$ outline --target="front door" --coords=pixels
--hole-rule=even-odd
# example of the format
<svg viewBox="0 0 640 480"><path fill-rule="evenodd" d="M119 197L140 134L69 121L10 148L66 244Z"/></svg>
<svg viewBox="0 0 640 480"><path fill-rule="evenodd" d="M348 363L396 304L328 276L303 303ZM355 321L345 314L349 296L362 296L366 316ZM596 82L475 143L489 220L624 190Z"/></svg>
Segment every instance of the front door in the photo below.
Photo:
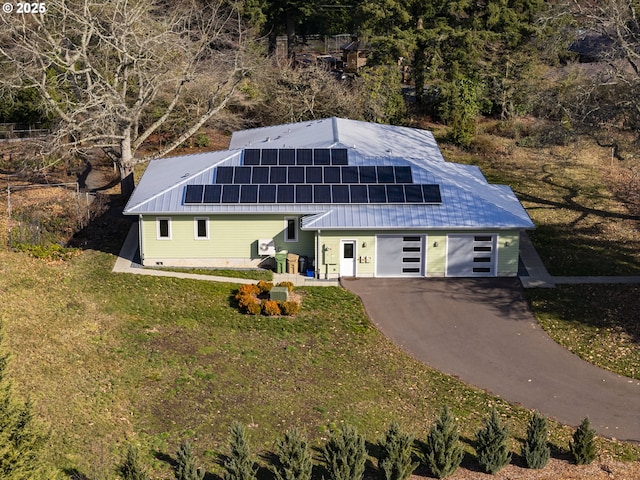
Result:
<svg viewBox="0 0 640 480"><path fill-rule="evenodd" d="M341 243L340 268L340 276L347 277L356 277L356 242L352 240L342 240Z"/></svg>

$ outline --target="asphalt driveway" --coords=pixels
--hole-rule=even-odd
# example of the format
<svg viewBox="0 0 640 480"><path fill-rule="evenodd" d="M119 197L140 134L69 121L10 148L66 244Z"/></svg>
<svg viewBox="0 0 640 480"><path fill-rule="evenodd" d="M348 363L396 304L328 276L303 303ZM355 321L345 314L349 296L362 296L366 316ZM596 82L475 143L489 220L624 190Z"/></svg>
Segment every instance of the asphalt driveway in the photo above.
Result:
<svg viewBox="0 0 640 480"><path fill-rule="evenodd" d="M342 279L342 285L360 297L370 318L382 333L419 360L432 367L492 393L508 401L518 403L568 425L576 426L587 416L599 434L623 440L640 441L640 382L605 371L582 360L558 345L539 327L525 300L520 282L516 279L373 279Z"/></svg>

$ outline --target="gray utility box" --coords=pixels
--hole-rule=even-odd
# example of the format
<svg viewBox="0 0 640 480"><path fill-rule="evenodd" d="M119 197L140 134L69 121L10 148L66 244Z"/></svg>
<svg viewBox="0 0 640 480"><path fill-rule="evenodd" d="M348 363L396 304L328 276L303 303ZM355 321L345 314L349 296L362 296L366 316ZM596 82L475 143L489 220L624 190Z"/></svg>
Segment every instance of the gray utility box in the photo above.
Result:
<svg viewBox="0 0 640 480"><path fill-rule="evenodd" d="M283 302L288 301L288 295L289 291L287 287L272 287L271 291L270 292L270 300L281 301Z"/></svg>

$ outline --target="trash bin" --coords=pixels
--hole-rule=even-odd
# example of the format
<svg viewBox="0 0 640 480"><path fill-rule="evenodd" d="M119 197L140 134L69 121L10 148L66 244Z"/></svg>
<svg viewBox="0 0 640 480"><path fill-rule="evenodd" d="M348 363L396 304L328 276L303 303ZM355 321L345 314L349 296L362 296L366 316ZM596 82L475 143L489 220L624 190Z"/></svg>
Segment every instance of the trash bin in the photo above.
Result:
<svg viewBox="0 0 640 480"><path fill-rule="evenodd" d="M287 263L287 273L291 274L295 274L297 273L298 265L298 261L299 255L291 253L290 253L286 255Z"/></svg>
<svg viewBox="0 0 640 480"><path fill-rule="evenodd" d="M275 254L276 266L276 273L280 274L285 273L285 264L287 257L287 253L286 251L282 251Z"/></svg>
<svg viewBox="0 0 640 480"><path fill-rule="evenodd" d="M299 258L298 265L298 272L304 275L306 271L307 267L308 257L304 256L300 256Z"/></svg>

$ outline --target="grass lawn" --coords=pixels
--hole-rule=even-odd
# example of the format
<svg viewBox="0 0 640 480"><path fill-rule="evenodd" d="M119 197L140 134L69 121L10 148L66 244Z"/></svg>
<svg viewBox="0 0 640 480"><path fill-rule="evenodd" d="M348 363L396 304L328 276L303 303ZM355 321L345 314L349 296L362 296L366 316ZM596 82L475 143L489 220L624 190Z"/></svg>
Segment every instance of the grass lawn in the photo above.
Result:
<svg viewBox="0 0 640 480"><path fill-rule="evenodd" d="M271 450L275 439L290 426L300 426L317 446L342 421L355 423L373 444L392 420L398 420L404 428L422 438L439 409L447 403L462 423L463 437L470 452L469 441L493 404L497 406L513 428L513 448L517 453L529 412L424 367L385 339L370 325L357 298L340 288L315 287L303 289L303 312L294 319L241 316L229 303L237 285L110 273L113 256L88 250L67 263L47 264L16 253L0 252L0 291L12 301L0 304L0 314L6 329L6 345L12 354L10 368L18 392L35 400L37 414L51 427L50 461L69 472L78 471L86 475L112 470L128 441L139 443L157 478L173 478L166 459L173 456L180 441L189 438L210 472L219 472L216 453L225 451L229 424L235 419L249 426L253 447L258 450ZM601 451L616 458L639 459L640 448L601 439ZM566 450L570 429L552 425L552 440L559 452Z"/></svg>

